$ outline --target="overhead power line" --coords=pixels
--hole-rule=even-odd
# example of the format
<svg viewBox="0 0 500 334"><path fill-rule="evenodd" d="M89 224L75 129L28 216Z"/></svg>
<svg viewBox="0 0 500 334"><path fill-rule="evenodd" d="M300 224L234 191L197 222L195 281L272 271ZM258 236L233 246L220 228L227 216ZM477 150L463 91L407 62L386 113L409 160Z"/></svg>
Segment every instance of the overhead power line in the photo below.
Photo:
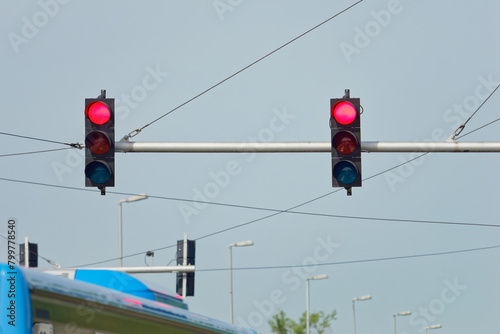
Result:
<svg viewBox="0 0 500 334"><path fill-rule="evenodd" d="M75 148L79 148L80 150L83 146L81 144L77 143L69 143L58 141L51 140L40 138L27 136L15 134L10 133L0 132L1 135L4 135L16 137L26 139L38 141L53 143L57 144L66 145Z"/></svg>
<svg viewBox="0 0 500 334"><path fill-rule="evenodd" d="M457 137L456 139L460 139L470 134L488 126L498 121L500 121L500 118L498 118L488 123L470 131L462 135Z"/></svg>
<svg viewBox="0 0 500 334"><path fill-rule="evenodd" d="M491 246L478 248L459 250L443 252L420 254L413 255L399 256L380 258L365 259L323 263L308 264L294 265L272 266L248 267L232 268L232 270L265 270L284 269L304 267L329 266L373 262L386 261L407 259L425 257L448 255L469 252L488 250L500 248L500 244L495 246ZM216 269L196 269L196 272L225 271L228 271L230 268L220 268Z"/></svg>
<svg viewBox="0 0 500 334"><path fill-rule="evenodd" d="M46 150L37 151L27 152L18 153L6 154L0 155L0 159L2 157L17 156L24 155L28 155L40 153L44 153L58 151L72 149L71 147L67 147L69 148L65 148Z"/></svg>
<svg viewBox="0 0 500 334"><path fill-rule="evenodd" d="M333 262L312 264L289 265L273 266L250 267L240 268L231 268L234 270L260 270L281 269L285 269L301 267L322 266L327 266L351 264L373 262L397 260L416 258L426 257L447 255L495 249L500 248L500 245L496 245L492 246L489 246L477 248L440 252L429 253L410 255L398 256L379 258L364 259ZM229 268L218 268L214 269L196 269L197 272L222 271L227 271ZM83 267L100 264L118 259L119 258L102 261L79 266L76 267ZM143 252L130 255L123 257L128 257L145 254ZM161 249L173 248L177 245L172 245ZM157 251L158 249L152 250Z"/></svg>
<svg viewBox="0 0 500 334"><path fill-rule="evenodd" d="M481 108L489 99L497 90L500 86L500 83L490 94L478 107L465 122L456 129L454 135L452 136L452 140L455 140L458 135L463 131L466 125L472 118Z"/></svg>
<svg viewBox="0 0 500 334"><path fill-rule="evenodd" d="M342 190L343 189L338 189L325 194L300 204L290 209L278 209L254 206L204 201L170 197L153 195L148 195L149 198L155 199L176 201L196 203L211 205L234 208L271 212L275 215L282 213L321 217L377 221L412 223L439 224L450 225L475 226L488 227L500 227L500 225L494 224L475 223L465 222L459 222L432 220L411 219L363 216L343 215L315 212L295 211L294 208L308 204ZM60 188L64 189L91 192L99 192L92 189L62 186L26 181L0 178L0 181L6 181ZM137 196L138 194L123 192L108 192L108 194L127 196ZM231 229L251 223L260 220L265 219L265 216L252 221L228 228ZM208 235L196 239L198 240L207 237ZM375 175L381 175L379 173Z"/></svg>

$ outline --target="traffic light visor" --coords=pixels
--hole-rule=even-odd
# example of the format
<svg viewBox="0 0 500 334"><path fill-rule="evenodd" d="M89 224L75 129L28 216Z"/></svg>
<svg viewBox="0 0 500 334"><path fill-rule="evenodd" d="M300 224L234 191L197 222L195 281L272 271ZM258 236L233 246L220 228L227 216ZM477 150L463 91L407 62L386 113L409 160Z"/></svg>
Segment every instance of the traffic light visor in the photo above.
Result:
<svg viewBox="0 0 500 334"><path fill-rule="evenodd" d="M347 125L351 123L355 120L357 116L357 112L355 107L350 103L345 101L340 101L333 106L331 112L331 116L339 123L345 125Z"/></svg>
<svg viewBox="0 0 500 334"><path fill-rule="evenodd" d="M104 124L110 120L111 116L111 112L109 108L105 103L97 101L92 103L88 105L85 112L87 117L89 118L91 122L95 124L100 125Z"/></svg>

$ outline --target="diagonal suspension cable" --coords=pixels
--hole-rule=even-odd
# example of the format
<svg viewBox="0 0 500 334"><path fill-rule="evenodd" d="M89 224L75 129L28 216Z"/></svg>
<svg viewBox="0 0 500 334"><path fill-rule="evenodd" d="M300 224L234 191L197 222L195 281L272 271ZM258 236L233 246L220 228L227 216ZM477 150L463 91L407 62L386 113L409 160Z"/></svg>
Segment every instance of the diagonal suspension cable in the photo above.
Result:
<svg viewBox="0 0 500 334"><path fill-rule="evenodd" d="M130 132L121 140L127 140L139 134L142 130L163 118L177 110L187 104L208 92L215 88L249 68L273 54L290 44L307 34L352 8L362 2L364 0L360 0L341 11L332 16L296 37L277 48L229 76L205 90L171 110L147 124Z"/></svg>

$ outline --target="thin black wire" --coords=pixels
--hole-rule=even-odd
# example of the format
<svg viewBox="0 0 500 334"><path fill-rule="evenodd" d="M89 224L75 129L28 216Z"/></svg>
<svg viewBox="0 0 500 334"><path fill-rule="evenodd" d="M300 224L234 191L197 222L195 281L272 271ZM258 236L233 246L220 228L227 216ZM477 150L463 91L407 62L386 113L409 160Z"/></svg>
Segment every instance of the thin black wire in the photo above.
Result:
<svg viewBox="0 0 500 334"><path fill-rule="evenodd" d="M423 257L438 256L446 255L469 252L487 250L493 249L500 248L500 244L495 246L492 246L470 249L452 251L433 253L411 255L380 258L357 260L335 262L295 265L272 266L233 268L231 270L267 270L280 269L299 268L308 267L325 266L340 265L361 263L374 262L396 260L415 258ZM230 269L228 268L217 268L215 269L196 269L196 272L227 271Z"/></svg>
<svg viewBox="0 0 500 334"><path fill-rule="evenodd" d="M280 214L289 212L297 208L305 205L330 195L337 192L342 191L342 189L338 189L328 193L290 208L285 210L280 210L273 214L256 219L231 227L218 231L214 232L194 240L199 240L215 235L226 232L233 229L252 224L256 222L276 216ZM408 163L421 157L427 153L425 153L412 159L390 168L384 171L364 179L362 180L364 181L368 180L376 176L381 175L396 168L400 166Z"/></svg>
<svg viewBox="0 0 500 334"><path fill-rule="evenodd" d="M44 260L48 263L55 267L60 266L57 263L40 255L40 254L31 250L29 250L29 252L36 255Z"/></svg>
<svg viewBox="0 0 500 334"><path fill-rule="evenodd" d="M15 156L26 155L41 153L44 153L58 151L72 149L72 147L67 147L69 148L65 148L46 150L37 151L18 153L8 154L0 155L0 158L5 157Z"/></svg>
<svg viewBox="0 0 500 334"><path fill-rule="evenodd" d="M454 141L456 137L456 136L460 135L460 134L464 129L466 125L472 118L481 108L489 99L497 90L500 86L500 83L481 104L467 120L461 125L457 128L452 138Z"/></svg>
<svg viewBox="0 0 500 334"><path fill-rule="evenodd" d="M406 164L416 160L430 153L428 152L426 152L422 154L404 162L397 165L388 169L370 176L362 180L365 181L366 181L383 174L400 167Z"/></svg>
<svg viewBox="0 0 500 334"><path fill-rule="evenodd" d="M118 258L114 258L86 264L82 265L75 266L75 267L80 268L91 266L118 260L120 259L120 257L116 257ZM167 249L176 247L177 245L175 244L171 245L154 249L149 249L149 251L153 251L154 252ZM122 259L133 257L145 254L148 251L146 251L140 252L122 256Z"/></svg>
<svg viewBox="0 0 500 334"><path fill-rule="evenodd" d="M72 190L101 193L100 192L100 190L81 188L66 186L57 185L44 183L31 181L19 180L4 178L0 177L0 181L5 181L18 183L25 184L33 185L50 187L64 189L68 190Z"/></svg>
<svg viewBox="0 0 500 334"><path fill-rule="evenodd" d="M233 204L195 200L167 197L162 196L148 195L149 198L174 201L189 202L234 208L254 210L273 212L274 214L269 216L283 213L304 215L347 219L369 220L380 221L397 222L416 223L439 224L491 227L500 227L500 225L490 224L442 221L426 220L391 218L370 217L345 215L343 215L298 211L293 211L294 208L308 204L342 190L341 188L336 190L315 198L288 209L284 210L254 206ZM60 188L71 190L83 191L100 192L92 189L88 189L39 183L34 182L0 178L0 180L14 182ZM106 192L110 194L128 196L135 196L135 193L115 192ZM366 180L374 177L373 175L364 180ZM386 172L393 169L394 168L387 169ZM383 173L378 173L374 175L380 175ZM407 163L415 159L413 159L405 163ZM258 219L265 219L263 217ZM248 222L243 224L248 224Z"/></svg>
<svg viewBox="0 0 500 334"><path fill-rule="evenodd" d="M301 206L340 191L343 189L338 189L321 196L320 196L301 204L295 206L287 210L278 210L273 214L249 221L235 226L211 233L201 237L194 239L195 240L201 240L205 238L225 232L233 229L251 224L277 215L282 213L289 212L294 209ZM368 180L376 176L381 175L398 167L408 163L417 159L428 153L423 154L398 165L376 174L366 178L365 180ZM83 267L95 265L113 261L120 259L118 257L113 259L105 260L101 261L78 266L79 267ZM154 249L151 251L158 251L176 247L176 244ZM144 254L146 252L140 252L124 256L121 258L127 258L136 256ZM470 224L480 226L484 224L482 224ZM469 223L463 223L463 225L469 225ZM427 223L431 221L421 221ZM212 203L206 202L208 204ZM493 225L495 227L499 226Z"/></svg>
<svg viewBox="0 0 500 334"><path fill-rule="evenodd" d="M464 134L456 138L457 139L463 138L464 137L485 127L490 125L500 120L500 118L498 118L484 125L479 127Z"/></svg>
<svg viewBox="0 0 500 334"><path fill-rule="evenodd" d="M280 50L300 38L319 27L340 15L363 1L361 0L348 7L327 19L310 29L296 37L260 58L219 82L212 86L190 99L149 123L140 128L134 130L127 135L125 139L131 138L139 133L145 128L156 122L180 108L215 88L225 82L242 72L256 64L264 59Z"/></svg>
<svg viewBox="0 0 500 334"><path fill-rule="evenodd" d="M74 144L57 141L50 140L39 138L26 136L14 134L10 133L0 132L1 135L5 135L10 136L27 139L45 142L60 144L69 146L74 147L75 147L79 144Z"/></svg>

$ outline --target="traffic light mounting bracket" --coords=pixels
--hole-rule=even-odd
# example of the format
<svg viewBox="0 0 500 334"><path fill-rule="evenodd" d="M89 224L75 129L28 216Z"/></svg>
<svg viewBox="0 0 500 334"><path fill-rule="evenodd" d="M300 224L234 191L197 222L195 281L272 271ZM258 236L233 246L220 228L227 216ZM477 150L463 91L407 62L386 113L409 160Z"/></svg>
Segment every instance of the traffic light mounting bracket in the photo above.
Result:
<svg viewBox="0 0 500 334"><path fill-rule="evenodd" d="M345 96L344 94L343 98L350 98L350 89L345 89Z"/></svg>
<svg viewBox="0 0 500 334"><path fill-rule="evenodd" d="M106 91L107 90L103 89L102 88L101 93L97 98L106 98Z"/></svg>

